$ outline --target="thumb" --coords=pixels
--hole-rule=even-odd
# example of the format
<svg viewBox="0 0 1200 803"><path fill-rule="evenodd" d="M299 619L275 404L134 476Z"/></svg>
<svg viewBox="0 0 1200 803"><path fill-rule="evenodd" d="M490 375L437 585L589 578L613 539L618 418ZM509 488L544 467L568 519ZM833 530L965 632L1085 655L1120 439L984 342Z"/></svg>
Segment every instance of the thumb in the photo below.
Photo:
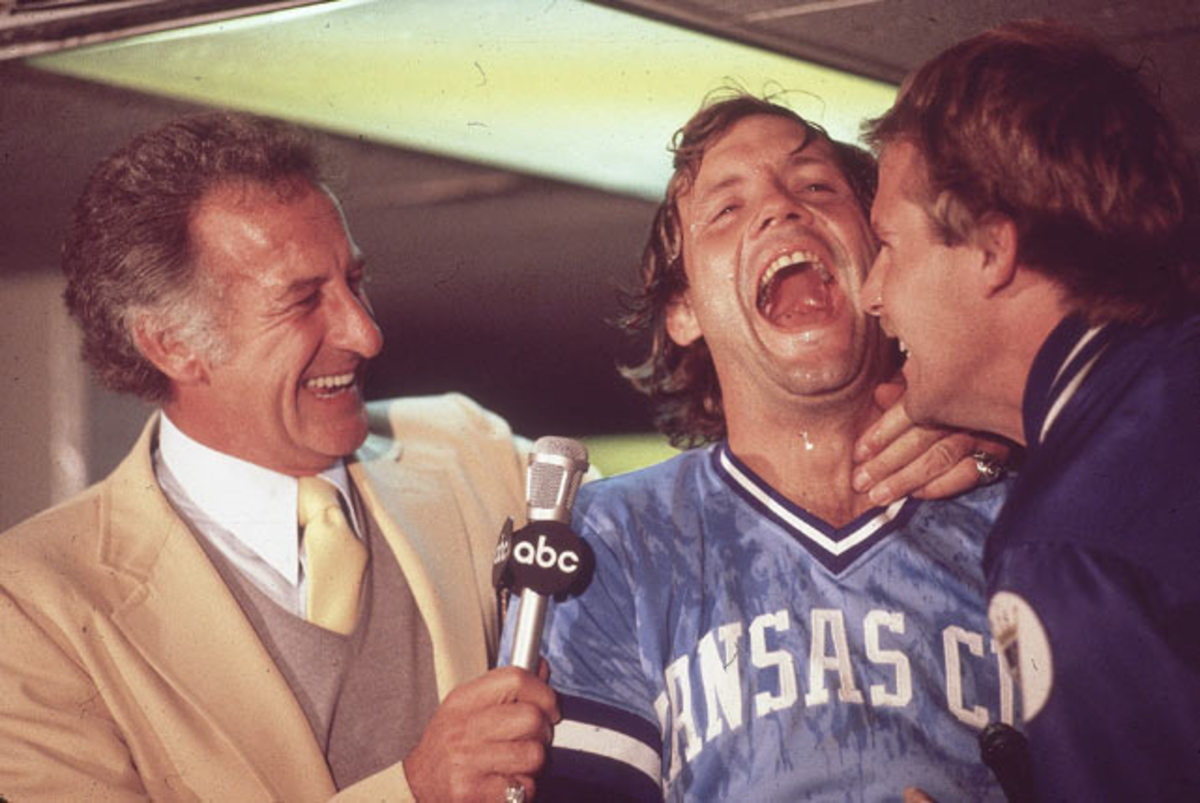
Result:
<svg viewBox="0 0 1200 803"><path fill-rule="evenodd" d="M901 376L899 375L891 380L878 384L874 390L874 402L882 409L888 409L898 401L903 395L906 387Z"/></svg>

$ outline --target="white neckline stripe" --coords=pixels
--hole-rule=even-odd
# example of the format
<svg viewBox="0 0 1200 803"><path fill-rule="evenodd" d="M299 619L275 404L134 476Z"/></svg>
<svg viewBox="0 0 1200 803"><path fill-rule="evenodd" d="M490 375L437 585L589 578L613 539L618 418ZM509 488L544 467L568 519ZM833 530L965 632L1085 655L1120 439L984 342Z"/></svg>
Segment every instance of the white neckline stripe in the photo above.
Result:
<svg viewBox="0 0 1200 803"><path fill-rule="evenodd" d="M574 750L602 756L621 762L647 775L657 788L662 782L662 758L657 752L643 742L619 731L565 719L554 726L553 748Z"/></svg>
<svg viewBox="0 0 1200 803"><path fill-rule="evenodd" d="M835 541L783 505L742 472L733 462L726 451L720 450L719 457L722 466L740 487L773 513L781 521L830 554L840 556L867 540L881 528L896 518L908 497L897 500L845 538Z"/></svg>
<svg viewBox="0 0 1200 803"><path fill-rule="evenodd" d="M1044 420L1039 436L1039 443L1044 442L1051 427L1066 404L1073 396L1097 361L1107 348L1107 344L1103 344L1097 351L1066 385L1054 400ZM1092 339L1103 327L1096 327L1087 332L1084 337L1064 362L1055 379L1055 383L1067 366L1085 343Z"/></svg>
<svg viewBox="0 0 1200 803"><path fill-rule="evenodd" d="M1074 359L1083 349L1104 327L1103 325L1098 325L1091 328L1084 333L1061 364L1051 384L1051 387L1058 382L1066 369Z"/></svg>

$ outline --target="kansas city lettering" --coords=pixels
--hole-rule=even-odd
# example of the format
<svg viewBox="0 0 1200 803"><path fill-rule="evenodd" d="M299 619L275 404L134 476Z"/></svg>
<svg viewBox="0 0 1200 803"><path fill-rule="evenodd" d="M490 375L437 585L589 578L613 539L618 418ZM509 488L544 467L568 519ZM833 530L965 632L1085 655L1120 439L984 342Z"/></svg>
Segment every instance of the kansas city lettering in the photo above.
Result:
<svg viewBox="0 0 1200 803"><path fill-rule="evenodd" d="M908 655L900 648L907 629L904 613L871 609L860 622L847 623L842 610L816 607L810 611L808 655L799 656L771 645L780 642L776 634L791 630L791 612L787 609L761 614L747 625L735 621L715 628L700 639L693 653L681 654L664 669L665 691L655 703L660 722L670 722L672 749L670 779L699 754L705 744L743 727L749 717L760 717L798 705L810 708L832 705L868 705L879 708L901 708L914 704L913 670ZM991 656L985 655L983 634L950 624L941 631L944 705L957 720L975 728L983 728L990 719L988 703L995 703L1001 722L1013 722L1013 680L994 642L989 639ZM965 699L963 677L972 662L991 661L996 664L1000 680L996 701ZM864 655L853 655L849 645L848 628L861 628ZM747 700L752 675L759 690ZM694 688L696 663L701 688ZM803 691L798 687L801 676L807 680ZM863 687L860 677L874 681Z"/></svg>

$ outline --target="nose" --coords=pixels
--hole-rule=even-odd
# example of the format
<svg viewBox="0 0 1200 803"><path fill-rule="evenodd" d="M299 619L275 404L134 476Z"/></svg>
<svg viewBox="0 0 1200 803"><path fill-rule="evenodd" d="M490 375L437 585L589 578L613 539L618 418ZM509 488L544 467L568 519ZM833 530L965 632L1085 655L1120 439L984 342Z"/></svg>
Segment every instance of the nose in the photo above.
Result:
<svg viewBox="0 0 1200 803"><path fill-rule="evenodd" d="M882 289L883 277L886 268L882 254L878 254L869 270L861 291L863 296L864 311L871 315L880 316L883 311Z"/></svg>
<svg viewBox="0 0 1200 803"><path fill-rule="evenodd" d="M805 224L811 224L813 216L810 208L801 200L781 181L775 180L770 183L764 193L757 230L762 233L781 223L795 221Z"/></svg>
<svg viewBox="0 0 1200 803"><path fill-rule="evenodd" d="M376 321L368 298L360 288L357 292L344 285L339 292L339 301L334 312L330 335L330 340L339 347L357 354L366 359L374 358L381 350L383 342L382 333Z"/></svg>

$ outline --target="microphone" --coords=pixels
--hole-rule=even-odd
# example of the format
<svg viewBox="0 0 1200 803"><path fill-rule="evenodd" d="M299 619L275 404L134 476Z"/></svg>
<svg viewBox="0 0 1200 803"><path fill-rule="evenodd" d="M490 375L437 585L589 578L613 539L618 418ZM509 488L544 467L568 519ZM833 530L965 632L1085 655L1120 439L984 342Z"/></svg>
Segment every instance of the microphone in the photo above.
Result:
<svg viewBox="0 0 1200 803"><path fill-rule="evenodd" d="M979 737L980 754L982 762L991 769L1005 794L1008 803L1030 803L1034 800L1031 758L1026 737L1018 730L1001 722L993 722L984 728Z"/></svg>
<svg viewBox="0 0 1200 803"><path fill-rule="evenodd" d="M507 548L498 547L497 560L501 559L501 551L508 551L505 569L498 571L514 588L523 590L514 633L510 664L535 672L537 668L541 637L549 597L560 600L585 590L594 569L594 556L589 545L570 530L571 510L578 490L589 465L586 447L572 439L548 436L535 442L528 459L526 502L529 524L508 536Z"/></svg>

